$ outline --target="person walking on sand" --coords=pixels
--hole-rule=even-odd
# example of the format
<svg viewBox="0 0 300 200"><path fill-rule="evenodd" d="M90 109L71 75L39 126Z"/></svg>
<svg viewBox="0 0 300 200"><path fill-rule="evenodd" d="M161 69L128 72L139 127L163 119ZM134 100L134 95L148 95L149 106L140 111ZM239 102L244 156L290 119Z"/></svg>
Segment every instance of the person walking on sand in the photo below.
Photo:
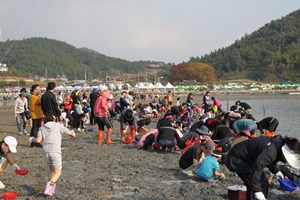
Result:
<svg viewBox="0 0 300 200"><path fill-rule="evenodd" d="M97 100L95 104L94 111L96 123L98 124L98 144L101 146L103 143L104 129L106 125L107 128L106 143L109 144L113 144L112 138L113 126L108 117L109 116L108 103L107 99L108 100L110 96L110 92L108 90L104 90L101 95Z"/></svg>
<svg viewBox="0 0 300 200"><path fill-rule="evenodd" d="M94 110L94 108L96 101L98 98L99 97L98 88L93 88L92 92L89 97L90 101L91 112L90 117L90 124L92 127L95 123Z"/></svg>
<svg viewBox="0 0 300 200"><path fill-rule="evenodd" d="M3 141L0 142L0 175L6 168L8 163L9 164L13 167L14 170L19 170L20 168L14 161L12 155L11 157L11 153L17 153L16 146L17 148L17 141L14 137L10 136L6 136ZM0 180L0 189L4 189L5 187L5 186Z"/></svg>
<svg viewBox="0 0 300 200"><path fill-rule="evenodd" d="M67 134L74 138L75 138L75 132L71 131L65 127L61 123L57 123L55 117L51 112L45 116L45 125L39 129L37 138L31 137L29 139L30 143L34 142L37 143L41 143L43 140L43 144L44 158L46 163L49 167L50 172L48 176L48 181L46 182L46 186L44 192L44 196L53 196L55 192L56 184L62 172L62 159L61 150L62 134Z"/></svg>
<svg viewBox="0 0 300 200"><path fill-rule="evenodd" d="M42 108L43 112L45 115L51 113L60 121L62 121L61 111L59 109L55 94L53 93L56 86L57 85L53 82L49 82L47 86L47 91L42 95L41 100Z"/></svg>
<svg viewBox="0 0 300 200"><path fill-rule="evenodd" d="M41 126L42 121L43 117L43 112L41 106L41 101L39 96L41 91L40 87L38 84L34 84L31 88L30 105L30 110L32 118L32 126L30 134L30 137L35 137L36 139L38 131ZM31 143L30 147L41 147L41 144Z"/></svg>
<svg viewBox="0 0 300 200"><path fill-rule="evenodd" d="M22 135L22 133L26 134L27 135L26 127L27 125L27 120L25 114L25 110L29 109L28 108L28 102L26 96L28 95L24 92L21 92L20 96L15 100L14 115L14 116L16 120L19 133L17 134ZM22 123L23 121L23 125L22 127ZM22 131L23 128L23 132Z"/></svg>

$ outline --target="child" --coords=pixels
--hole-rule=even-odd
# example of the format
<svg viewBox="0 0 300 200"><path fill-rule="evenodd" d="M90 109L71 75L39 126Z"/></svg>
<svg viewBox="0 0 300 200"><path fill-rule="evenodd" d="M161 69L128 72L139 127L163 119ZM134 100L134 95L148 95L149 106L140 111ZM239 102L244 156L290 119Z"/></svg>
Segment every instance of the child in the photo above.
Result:
<svg viewBox="0 0 300 200"><path fill-rule="evenodd" d="M180 99L178 96L176 103L176 106L181 106Z"/></svg>
<svg viewBox="0 0 300 200"><path fill-rule="evenodd" d="M218 150L214 150L211 156L207 156L203 159L204 158L201 158L198 165L197 164L197 168L196 172L200 179L208 180L212 178L220 178L224 180L225 179L225 175L219 171L220 169L219 162L222 156L221 152Z"/></svg>
<svg viewBox="0 0 300 200"><path fill-rule="evenodd" d="M46 162L50 169L49 179L46 183L46 187L44 191L44 196L53 196L55 192L56 183L60 176L61 175L62 163L61 148L62 134L69 134L73 138L75 137L75 133L72 131L70 131L60 123L55 122L55 116L51 113L46 115L44 121L45 121L45 125L39 129L37 138L31 137L29 139L30 143L35 142L40 144L43 139L43 145L44 157Z"/></svg>

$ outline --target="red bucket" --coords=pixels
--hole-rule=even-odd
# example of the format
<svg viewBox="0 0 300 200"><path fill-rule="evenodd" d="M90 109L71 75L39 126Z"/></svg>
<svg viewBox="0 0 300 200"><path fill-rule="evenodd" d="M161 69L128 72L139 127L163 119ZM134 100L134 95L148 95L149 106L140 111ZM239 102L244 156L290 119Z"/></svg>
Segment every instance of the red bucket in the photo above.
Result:
<svg viewBox="0 0 300 200"><path fill-rule="evenodd" d="M12 200L16 198L18 193L16 192L6 192L2 194L2 198L5 200Z"/></svg>

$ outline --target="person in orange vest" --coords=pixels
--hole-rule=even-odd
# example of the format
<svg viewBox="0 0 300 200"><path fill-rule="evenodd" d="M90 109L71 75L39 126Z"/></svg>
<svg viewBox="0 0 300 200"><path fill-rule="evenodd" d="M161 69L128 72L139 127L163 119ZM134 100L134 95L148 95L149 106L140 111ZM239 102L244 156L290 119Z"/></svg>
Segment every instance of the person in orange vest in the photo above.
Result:
<svg viewBox="0 0 300 200"><path fill-rule="evenodd" d="M168 104L167 107L168 105L168 110L170 110L172 106L173 102L173 96L171 92L172 91L169 91L167 97Z"/></svg>

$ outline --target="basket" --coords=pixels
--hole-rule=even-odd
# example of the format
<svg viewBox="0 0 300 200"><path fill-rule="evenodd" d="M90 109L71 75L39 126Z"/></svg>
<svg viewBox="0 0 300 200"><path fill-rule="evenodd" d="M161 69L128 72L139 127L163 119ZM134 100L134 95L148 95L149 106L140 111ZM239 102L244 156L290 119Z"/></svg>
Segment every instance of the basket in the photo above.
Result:
<svg viewBox="0 0 300 200"><path fill-rule="evenodd" d="M246 194L247 190L246 186L242 185L234 185L232 186L231 186L227 188L228 190L228 199L233 200L246 200Z"/></svg>
<svg viewBox="0 0 300 200"><path fill-rule="evenodd" d="M296 190L297 189L297 185L293 182L287 179L283 179L285 180L279 180L280 184L280 188L285 191L292 192Z"/></svg>

